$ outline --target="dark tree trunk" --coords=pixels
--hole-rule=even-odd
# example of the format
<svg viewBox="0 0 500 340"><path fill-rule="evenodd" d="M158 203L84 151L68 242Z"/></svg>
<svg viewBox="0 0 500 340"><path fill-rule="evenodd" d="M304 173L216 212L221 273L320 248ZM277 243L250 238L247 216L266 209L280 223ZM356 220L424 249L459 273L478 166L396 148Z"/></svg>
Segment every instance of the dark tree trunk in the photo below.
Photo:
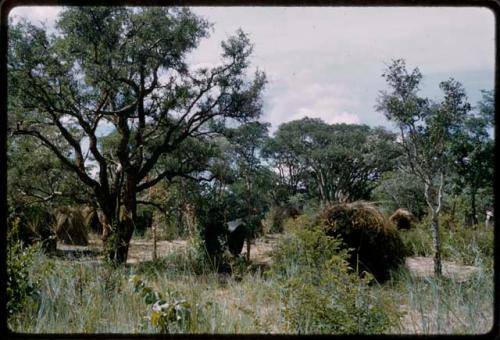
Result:
<svg viewBox="0 0 500 340"><path fill-rule="evenodd" d="M125 181L122 195L118 194L122 198L110 199L108 198L105 202L101 202L102 208L107 221L106 230L103 234L103 241L106 254L108 260L115 264L122 264L126 263L127 259L130 241L132 237L135 226L136 210L137 203L136 202L135 181L133 176L128 175Z"/></svg>
<svg viewBox="0 0 500 340"><path fill-rule="evenodd" d="M122 264L126 263L127 259L130 241L134 230L134 224L132 218L125 218L119 222L117 230L108 238L109 242L107 245L107 253L108 259L113 263L118 264Z"/></svg>
<svg viewBox="0 0 500 340"><path fill-rule="evenodd" d="M471 191L471 221L473 225L477 225L478 223L477 215L476 198L476 191L477 190L473 189Z"/></svg>

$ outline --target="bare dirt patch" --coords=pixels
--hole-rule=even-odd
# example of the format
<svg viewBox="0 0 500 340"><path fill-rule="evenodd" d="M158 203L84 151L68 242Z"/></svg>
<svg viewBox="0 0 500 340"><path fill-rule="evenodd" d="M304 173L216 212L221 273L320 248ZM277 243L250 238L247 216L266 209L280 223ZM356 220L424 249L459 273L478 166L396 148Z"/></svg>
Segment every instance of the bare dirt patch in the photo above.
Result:
<svg viewBox="0 0 500 340"><path fill-rule="evenodd" d="M274 248L282 237L282 234L268 234L253 241L251 249L250 258L254 264L265 265L269 265L272 261L271 255ZM132 239L130 245L127 263L134 264L142 262L151 261L153 254L153 241L145 239ZM449 261L443 261L443 275L451 279L461 282L468 280L474 274L480 271L480 267L462 265ZM425 277L431 277L434 275L433 260L431 257L410 257L405 259L405 265L413 276L422 278ZM95 235L90 235L88 246L71 246L58 243L57 247L58 251L70 253L73 252L90 252L94 254L100 253L102 249L102 242L99 237ZM187 248L187 240L177 240L167 241L157 241L157 257L161 258L175 251ZM246 245L241 255L246 256ZM97 257L102 259L102 256Z"/></svg>
<svg viewBox="0 0 500 340"><path fill-rule="evenodd" d="M465 281L469 279L471 275L480 271L480 267L462 265L449 261L442 261L442 270L444 276L457 281L461 282ZM406 259L405 263L408 268L413 276L420 277L430 277L434 276L434 267L433 258L429 257L411 257Z"/></svg>
<svg viewBox="0 0 500 340"><path fill-rule="evenodd" d="M278 242L282 235L280 234L268 234L264 236L255 240L252 246L250 254L250 259L253 263L265 265L269 265L271 262L271 252Z"/></svg>
<svg viewBox="0 0 500 340"><path fill-rule="evenodd" d="M153 257L153 240L131 240L127 261L127 264L135 264L141 262L151 261ZM175 240L171 241L157 241L157 257L160 258L165 256L174 251L181 249L186 248L187 244L187 240Z"/></svg>

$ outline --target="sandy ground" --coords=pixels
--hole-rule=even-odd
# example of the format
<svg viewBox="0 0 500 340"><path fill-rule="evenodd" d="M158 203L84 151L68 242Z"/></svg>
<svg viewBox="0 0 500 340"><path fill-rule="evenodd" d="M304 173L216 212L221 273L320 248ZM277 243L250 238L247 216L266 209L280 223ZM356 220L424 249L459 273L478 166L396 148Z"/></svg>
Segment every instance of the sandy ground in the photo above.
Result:
<svg viewBox="0 0 500 340"><path fill-rule="evenodd" d="M446 261L442 260L442 271L444 276L460 282L466 281L471 275L479 271L480 267L461 265L450 261ZM429 257L411 257L406 259L405 264L409 269L412 274L416 277L429 277L433 276L434 268L433 258Z"/></svg>
<svg viewBox="0 0 500 340"><path fill-rule="evenodd" d="M256 264L269 264L271 261L271 253L274 246L279 240L282 234L268 234L263 237L256 239L253 243L251 248L250 257L251 261ZM133 264L152 260L153 250L153 240L133 239L131 241L127 263ZM452 279L459 281L465 281L473 274L481 269L474 266L467 266L448 261L443 261L443 275ZM405 262L412 275L416 277L429 277L433 276L433 259L430 257L408 257ZM98 253L102 248L102 242L97 235L91 235L88 246L71 246L60 244L57 247L59 251L68 253L75 252L89 252ZM160 258L176 250L184 248L188 245L186 240L175 240L171 241L157 241L157 256ZM243 248L242 255L246 255L246 243Z"/></svg>

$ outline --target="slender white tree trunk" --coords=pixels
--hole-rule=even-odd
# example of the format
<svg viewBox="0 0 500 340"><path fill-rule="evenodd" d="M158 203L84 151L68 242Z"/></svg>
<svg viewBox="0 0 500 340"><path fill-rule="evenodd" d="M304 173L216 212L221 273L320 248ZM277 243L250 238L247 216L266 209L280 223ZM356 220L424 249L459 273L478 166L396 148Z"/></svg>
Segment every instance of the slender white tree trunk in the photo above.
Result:
<svg viewBox="0 0 500 340"><path fill-rule="evenodd" d="M430 177L425 182L425 195L426 201L428 205L431 210L431 226L433 249L434 257L433 255L434 265L434 273L437 278L442 276L441 246L439 219L439 215L441 210L442 204L442 195L444 180L444 176L441 172L439 180L439 187L435 188Z"/></svg>

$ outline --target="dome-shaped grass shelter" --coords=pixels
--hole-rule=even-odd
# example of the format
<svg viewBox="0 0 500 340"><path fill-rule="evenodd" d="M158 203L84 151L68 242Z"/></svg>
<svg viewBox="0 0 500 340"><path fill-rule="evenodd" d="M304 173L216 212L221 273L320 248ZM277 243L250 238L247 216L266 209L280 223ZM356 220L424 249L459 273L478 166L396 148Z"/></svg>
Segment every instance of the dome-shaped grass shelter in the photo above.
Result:
<svg viewBox="0 0 500 340"><path fill-rule="evenodd" d="M405 209L401 208L398 208L389 218L389 220L400 230L408 230L412 228L416 220L416 219L413 214L409 211Z"/></svg>
<svg viewBox="0 0 500 340"><path fill-rule="evenodd" d="M58 212L57 216L56 233L58 240L65 244L74 245L80 245L84 246L88 245L88 231L87 227L85 223L85 219L82 213L79 209L75 208L61 208Z"/></svg>
<svg viewBox="0 0 500 340"><path fill-rule="evenodd" d="M342 239L346 247L352 249L350 255L349 262L351 267L358 270L358 272L367 271L373 274L378 281L383 281L389 278L389 272L404 263L404 259L406 255L406 251L397 229L374 205L367 202L360 201L352 203L343 203L330 206L323 209L318 215L318 222L326 227L326 233L330 236L338 237Z"/></svg>

